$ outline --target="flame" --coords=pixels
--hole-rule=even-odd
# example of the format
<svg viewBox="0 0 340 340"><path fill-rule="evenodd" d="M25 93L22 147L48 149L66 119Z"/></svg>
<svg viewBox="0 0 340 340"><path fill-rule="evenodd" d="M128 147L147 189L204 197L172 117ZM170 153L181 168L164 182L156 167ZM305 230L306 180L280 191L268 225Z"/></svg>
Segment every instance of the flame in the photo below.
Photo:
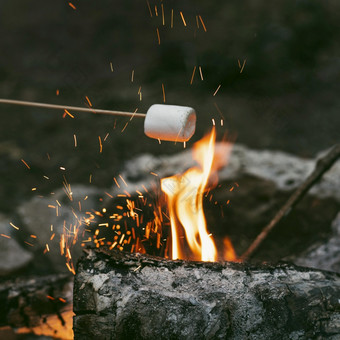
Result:
<svg viewBox="0 0 340 340"><path fill-rule="evenodd" d="M195 144L193 148L193 158L198 162L199 166L191 168L181 175L175 175L161 180L161 189L167 195L171 226L172 240L172 259L185 259L207 261L217 261L217 250L212 235L208 233L203 207L203 196L208 187L217 182L216 170L226 163L230 150L230 144L223 143L224 148L219 147L219 152L215 152L215 140L216 136L215 129L212 129L211 133Z"/></svg>

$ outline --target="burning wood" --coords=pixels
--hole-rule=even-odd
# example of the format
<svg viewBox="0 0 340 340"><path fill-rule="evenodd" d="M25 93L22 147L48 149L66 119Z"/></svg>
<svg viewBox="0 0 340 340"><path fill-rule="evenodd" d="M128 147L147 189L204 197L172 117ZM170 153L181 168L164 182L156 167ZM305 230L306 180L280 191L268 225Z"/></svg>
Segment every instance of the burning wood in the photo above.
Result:
<svg viewBox="0 0 340 340"><path fill-rule="evenodd" d="M16 329L16 333L33 333L38 335L53 336L65 339L72 339L72 323L70 322L72 317L72 296L73 278L68 275L61 274L4 282L0 284L0 300L1 310L0 327L10 326Z"/></svg>
<svg viewBox="0 0 340 340"><path fill-rule="evenodd" d="M191 262L167 260L143 255L99 250L88 250L78 265L74 291L74 325L75 339L145 339L168 338L199 339L213 338L246 339L251 335L252 339L326 338L340 333L340 315L339 310L340 278L338 274L283 264L276 266L262 266L254 267L244 264Z"/></svg>

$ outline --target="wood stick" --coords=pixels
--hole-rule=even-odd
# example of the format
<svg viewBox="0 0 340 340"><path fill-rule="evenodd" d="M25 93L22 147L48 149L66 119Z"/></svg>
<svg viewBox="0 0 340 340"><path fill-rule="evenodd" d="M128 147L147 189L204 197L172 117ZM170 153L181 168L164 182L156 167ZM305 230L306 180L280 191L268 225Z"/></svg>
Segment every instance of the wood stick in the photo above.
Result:
<svg viewBox="0 0 340 340"><path fill-rule="evenodd" d="M104 114L118 116L132 117L145 118L146 114L140 113L127 112L107 110L91 108L87 108L70 106L59 105L43 103L34 102L17 100L4 99L0 99L0 104L5 104L25 106L43 108L51 109L66 110L70 110L80 112L89 112L95 114Z"/></svg>
<svg viewBox="0 0 340 340"><path fill-rule="evenodd" d="M292 209L304 196L314 184L318 182L323 175L335 162L340 156L340 144L336 144L338 145L333 146L329 152L324 156L320 158L317 162L314 170L300 186L296 190L289 198L287 201L270 222L261 232L241 257L243 261L250 259L269 233Z"/></svg>

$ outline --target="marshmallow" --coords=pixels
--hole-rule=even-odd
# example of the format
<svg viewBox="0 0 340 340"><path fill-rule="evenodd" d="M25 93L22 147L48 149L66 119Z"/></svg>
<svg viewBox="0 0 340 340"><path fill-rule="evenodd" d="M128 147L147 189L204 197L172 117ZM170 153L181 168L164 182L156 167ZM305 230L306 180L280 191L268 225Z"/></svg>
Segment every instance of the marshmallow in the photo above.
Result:
<svg viewBox="0 0 340 340"><path fill-rule="evenodd" d="M145 118L144 127L144 132L148 137L167 141L184 142L189 140L195 132L196 122L196 114L194 109L189 107L181 106L158 104L153 104L148 110Z"/></svg>

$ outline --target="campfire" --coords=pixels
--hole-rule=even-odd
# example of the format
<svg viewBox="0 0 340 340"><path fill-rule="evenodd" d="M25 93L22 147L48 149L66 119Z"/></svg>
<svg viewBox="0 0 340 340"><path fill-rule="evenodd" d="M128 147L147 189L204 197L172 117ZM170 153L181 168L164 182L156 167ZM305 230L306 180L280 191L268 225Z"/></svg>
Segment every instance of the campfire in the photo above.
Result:
<svg viewBox="0 0 340 340"><path fill-rule="evenodd" d="M162 337L165 331L170 337L225 337L244 338L249 332L265 337L283 334L290 336L296 334L331 334L337 326L336 322L337 308L328 310L327 304L333 304L334 291L340 291L340 281L337 275L313 269L300 268L290 264L271 265L242 263L260 244L257 238L242 256L237 256L228 234L234 227L230 224L223 234L216 233L208 222L206 204L230 208L230 198L221 202L214 195L221 185L218 179L218 172L228 168L233 147L230 142L215 142L216 134L214 127L209 134L195 144L191 150L186 151L185 158L191 157L190 166L185 166L181 172L170 176L161 176L152 170L150 175L157 180L150 184L144 182L133 192L130 187L131 183L121 175L114 179L116 191L104 192L110 201L101 200L105 206L101 210L71 211L74 221L68 226L65 219L58 244L58 250L69 272L76 275L73 298L75 339L96 338L105 333L108 338L147 338ZM32 331L36 334L49 334L68 338L70 334L71 303L70 292L72 281L67 275L5 288L6 296L17 309L10 316L11 323L20 326L19 333ZM292 206L323 172L327 170L339 155L339 148L334 148L318 162L314 172L301 184L268 225L273 229L283 212ZM47 318L41 325L40 312L32 308L26 316L20 313L23 303L31 304L38 295ZM72 205L76 200L76 192L65 179L63 193ZM305 307L313 304L313 312L308 312L307 326L302 322L292 323L289 315L293 315L296 320L304 320L306 314ZM242 188L242 181L232 183L227 192L232 195ZM85 253L76 267L74 262L77 247L82 248ZM23 300L18 300L13 291L19 291L19 297L27 291L34 291ZM259 235L265 239L270 231L266 226ZM248 320L247 327L240 326L239 320ZM47 256L54 249L46 247L44 252ZM57 218L64 218L59 210L55 208ZM28 317L31 326L24 326ZM50 240L56 232L52 227ZM296 298L301 302L295 305ZM280 326L276 327L283 316ZM153 317L152 310L157 310Z"/></svg>
<svg viewBox="0 0 340 340"><path fill-rule="evenodd" d="M250 3L147 0L143 2L50 2L49 7L38 1L30 4L32 11L9 1L1 7L3 29L0 71L0 107L1 113L0 169L2 181L0 223L0 338L20 340L41 338L70 339L338 339L340 335L340 150L338 138L337 95L338 91L337 52L337 3L300 1L269 6Z"/></svg>

